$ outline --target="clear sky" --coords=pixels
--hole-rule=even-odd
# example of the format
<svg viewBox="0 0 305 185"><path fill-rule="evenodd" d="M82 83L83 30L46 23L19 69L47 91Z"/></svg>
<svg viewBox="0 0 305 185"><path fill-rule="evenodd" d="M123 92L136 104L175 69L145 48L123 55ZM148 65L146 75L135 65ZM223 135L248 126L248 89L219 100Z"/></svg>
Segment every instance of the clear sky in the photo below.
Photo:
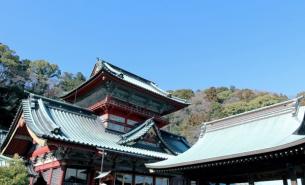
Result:
<svg viewBox="0 0 305 185"><path fill-rule="evenodd" d="M82 71L87 77L98 57L139 75L156 82L163 89L169 89L190 88L195 90L215 86L228 86L233 85L240 88L251 88L259 90L277 92L293 96L298 92L305 89L304 77L305 65L305 0L295 0L207 0L191 1L175 0L171 1L157 0L94 1L68 0L30 0L26 1L14 0L0 1L0 42L8 45L18 53L22 58L37 59L45 59L53 63L57 63L63 71L73 72Z"/></svg>

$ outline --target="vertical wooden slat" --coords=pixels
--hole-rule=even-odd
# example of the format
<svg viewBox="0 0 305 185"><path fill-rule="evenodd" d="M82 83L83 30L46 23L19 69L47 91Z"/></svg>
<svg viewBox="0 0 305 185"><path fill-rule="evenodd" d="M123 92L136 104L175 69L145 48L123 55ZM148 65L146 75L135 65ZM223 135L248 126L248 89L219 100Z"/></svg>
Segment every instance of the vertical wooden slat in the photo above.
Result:
<svg viewBox="0 0 305 185"><path fill-rule="evenodd" d="M289 170L290 177L291 181L291 185L297 185L298 184L297 181L296 171L295 167L291 165L288 170Z"/></svg>
<svg viewBox="0 0 305 185"><path fill-rule="evenodd" d="M255 185L255 184L254 180L250 178L249 181L249 185Z"/></svg>
<svg viewBox="0 0 305 185"><path fill-rule="evenodd" d="M283 185L288 185L288 183L287 178L283 178Z"/></svg>
<svg viewBox="0 0 305 185"><path fill-rule="evenodd" d="M301 181L302 185L305 185L305 167L303 166L302 165L302 170L303 170L302 174L303 174L301 178Z"/></svg>

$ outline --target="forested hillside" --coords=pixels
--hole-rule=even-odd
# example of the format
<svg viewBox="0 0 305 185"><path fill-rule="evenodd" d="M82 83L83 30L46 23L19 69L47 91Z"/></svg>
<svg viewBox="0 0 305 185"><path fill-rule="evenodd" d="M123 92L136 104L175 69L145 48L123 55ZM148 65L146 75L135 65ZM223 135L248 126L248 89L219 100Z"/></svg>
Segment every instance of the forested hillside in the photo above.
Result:
<svg viewBox="0 0 305 185"><path fill-rule="evenodd" d="M240 89L233 87L213 87L203 90L198 90L197 92L187 89L178 90L174 91L169 91L174 95L183 98L190 99L191 105L184 109L167 116L171 124L165 128L170 131L185 136L192 144L196 141L200 131L200 127L201 123L210 121L241 113L247 111L277 103L288 99L287 96L280 94L265 92L258 91L249 89ZM300 93L296 96L304 95L304 93ZM301 104L305 104L305 100L302 100Z"/></svg>
<svg viewBox="0 0 305 185"><path fill-rule="evenodd" d="M71 73L61 71L58 65L49 62L45 60L34 60L22 59L12 50L7 46L0 43L0 128L8 128L13 118L20 103L20 100L26 96L25 90L31 92L49 97L56 98L61 93L68 91L77 85L86 80L82 73L73 74Z"/></svg>

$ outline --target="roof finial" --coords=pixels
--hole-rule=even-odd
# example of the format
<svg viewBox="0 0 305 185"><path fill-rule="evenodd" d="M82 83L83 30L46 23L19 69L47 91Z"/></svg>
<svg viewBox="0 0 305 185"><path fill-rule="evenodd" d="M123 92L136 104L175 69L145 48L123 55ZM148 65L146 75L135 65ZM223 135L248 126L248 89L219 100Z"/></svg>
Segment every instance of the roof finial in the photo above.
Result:
<svg viewBox="0 0 305 185"><path fill-rule="evenodd" d="M205 127L207 127L206 123L202 123L204 124L201 126L200 134L199 138L203 138L206 132L207 128Z"/></svg>

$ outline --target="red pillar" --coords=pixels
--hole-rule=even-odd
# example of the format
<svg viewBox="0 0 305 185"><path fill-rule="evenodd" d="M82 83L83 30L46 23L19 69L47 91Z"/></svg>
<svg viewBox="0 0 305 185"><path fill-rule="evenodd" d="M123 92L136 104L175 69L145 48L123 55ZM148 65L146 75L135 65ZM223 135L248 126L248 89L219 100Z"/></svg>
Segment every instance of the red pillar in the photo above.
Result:
<svg viewBox="0 0 305 185"><path fill-rule="evenodd" d="M61 178L60 176L58 184L61 185L63 184L66 170L66 166L62 166L60 167L61 169Z"/></svg>

